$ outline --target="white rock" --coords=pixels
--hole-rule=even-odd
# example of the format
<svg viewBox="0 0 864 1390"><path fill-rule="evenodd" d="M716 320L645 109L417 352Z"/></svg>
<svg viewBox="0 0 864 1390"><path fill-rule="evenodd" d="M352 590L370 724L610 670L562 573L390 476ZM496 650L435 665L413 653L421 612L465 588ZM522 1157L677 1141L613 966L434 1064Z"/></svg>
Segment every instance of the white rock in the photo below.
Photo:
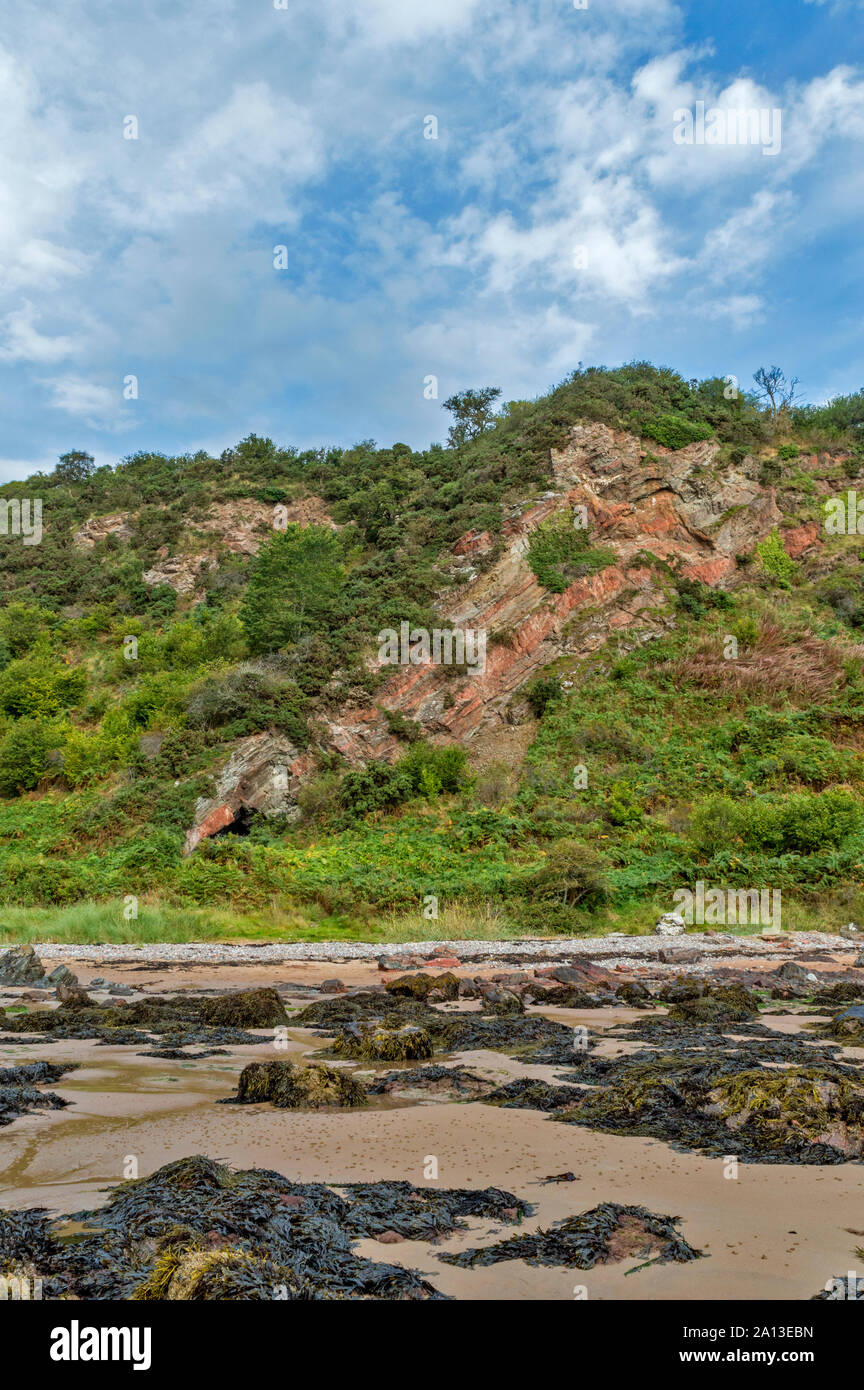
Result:
<svg viewBox="0 0 864 1390"><path fill-rule="evenodd" d="M659 920L654 930L654 934L662 936L678 936L684 934L686 925L684 919L680 914L674 913L666 913Z"/></svg>

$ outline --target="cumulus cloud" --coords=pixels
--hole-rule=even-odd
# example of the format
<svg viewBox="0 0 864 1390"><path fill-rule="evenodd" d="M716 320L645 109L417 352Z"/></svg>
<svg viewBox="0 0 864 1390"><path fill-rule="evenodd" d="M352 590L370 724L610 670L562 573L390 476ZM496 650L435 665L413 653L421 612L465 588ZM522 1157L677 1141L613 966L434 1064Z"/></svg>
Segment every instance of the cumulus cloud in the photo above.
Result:
<svg viewBox="0 0 864 1390"><path fill-rule="evenodd" d="M423 399L423 376L433 372L451 389L492 379L510 396L533 395L583 360L677 353L728 364L727 336L758 328L788 342L788 296L780 267L808 254L815 274L796 290L820 313L819 277L837 266L837 237L853 251L863 183L854 163L864 130L864 78L839 52L799 76L791 46L789 78L772 86L716 63L709 29L701 28L672 0L592 0L587 10L532 0L293 0L283 9L216 0L181 7L155 0L150 20L106 0L70 0L64 24L48 6L10 12L0 53L0 360L8 377L5 469L74 445L109 454L121 432L125 447L221 448L253 429L304 445L392 432L419 444L444 434L443 412ZM756 147L675 144L673 113L701 101L710 106L782 109L782 151L773 159ZM140 375L140 400L122 400L125 374ZM838 381L837 364L827 361L811 385ZM437 139L423 138L428 114L437 117ZM129 115L136 118L138 139L123 139Z"/></svg>

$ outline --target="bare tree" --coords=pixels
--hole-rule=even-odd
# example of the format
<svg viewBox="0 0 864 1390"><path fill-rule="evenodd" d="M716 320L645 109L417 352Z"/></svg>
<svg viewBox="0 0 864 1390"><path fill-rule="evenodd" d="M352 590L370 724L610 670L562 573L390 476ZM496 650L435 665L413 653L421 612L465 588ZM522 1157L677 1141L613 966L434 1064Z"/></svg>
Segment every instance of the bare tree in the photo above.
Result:
<svg viewBox="0 0 864 1390"><path fill-rule="evenodd" d="M797 390L800 380L796 377L788 381L780 367L772 366L768 368L761 367L755 372L753 378L757 386L757 397L769 410L772 421L776 421L781 413L788 413L799 394Z"/></svg>

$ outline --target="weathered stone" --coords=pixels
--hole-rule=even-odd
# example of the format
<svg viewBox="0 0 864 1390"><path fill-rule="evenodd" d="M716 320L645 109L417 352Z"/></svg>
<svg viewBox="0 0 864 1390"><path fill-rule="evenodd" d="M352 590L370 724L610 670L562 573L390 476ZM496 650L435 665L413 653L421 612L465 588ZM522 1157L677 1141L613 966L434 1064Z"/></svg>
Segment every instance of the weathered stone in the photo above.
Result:
<svg viewBox="0 0 864 1390"><path fill-rule="evenodd" d="M55 988L61 985L67 986L75 988L80 984L78 978L66 965L60 964L45 977L45 984Z"/></svg>
<svg viewBox="0 0 864 1390"><path fill-rule="evenodd" d="M0 954L0 983L13 985L33 983L44 978L45 971L32 946L17 946Z"/></svg>
<svg viewBox="0 0 864 1390"><path fill-rule="evenodd" d="M686 924L683 917L676 913L665 913L659 920L654 929L654 934L661 936L679 936L685 933Z"/></svg>

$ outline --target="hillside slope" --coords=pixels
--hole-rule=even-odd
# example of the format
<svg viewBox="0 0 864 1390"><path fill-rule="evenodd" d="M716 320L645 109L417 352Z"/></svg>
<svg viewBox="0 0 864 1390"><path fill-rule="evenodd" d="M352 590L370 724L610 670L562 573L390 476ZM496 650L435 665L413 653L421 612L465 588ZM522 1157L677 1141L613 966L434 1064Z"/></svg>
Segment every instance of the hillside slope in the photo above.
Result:
<svg viewBox="0 0 864 1390"><path fill-rule="evenodd" d="M474 439L417 453L402 445L300 453L252 436L220 458L141 455L95 472L75 456L54 474L0 489L3 498L42 501L41 542L0 535L0 888L7 934L43 931L114 937L172 933L483 934L645 924L693 882L783 889L787 919L834 926L854 916L864 869L860 541L825 520L864 480L859 398L775 415L745 395L728 400L722 382L687 383L669 371L638 365L577 373L537 403L513 402ZM407 644L434 633L467 635L466 651L441 664L405 662Z"/></svg>

